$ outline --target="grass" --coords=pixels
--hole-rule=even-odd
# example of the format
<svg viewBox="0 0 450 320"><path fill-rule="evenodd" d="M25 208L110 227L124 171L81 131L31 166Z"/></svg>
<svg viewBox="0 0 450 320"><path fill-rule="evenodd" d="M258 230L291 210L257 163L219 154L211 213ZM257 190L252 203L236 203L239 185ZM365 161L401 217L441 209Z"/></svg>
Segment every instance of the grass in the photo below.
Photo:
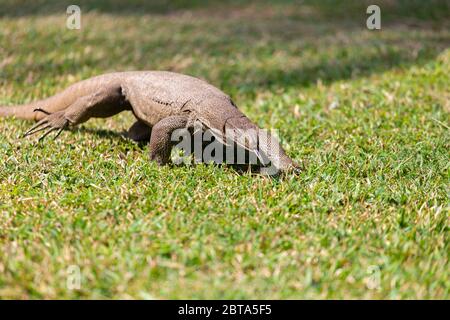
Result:
<svg viewBox="0 0 450 320"><path fill-rule="evenodd" d="M277 128L290 156L307 164L301 176L278 179L238 173L228 166L203 165L159 168L148 160L148 151L116 135L134 122L130 113L105 120L91 120L77 130L64 132L58 141L38 145L35 140L19 138L31 123L12 119L0 119L0 298L164 298L351 298L425 298L450 299L449 250L449 215L450 39L446 1L379 1L382 11L382 31L366 30L364 1L285 1L276 6L265 0L246 4L240 1L199 3L195 2L134 1L126 8L117 1L80 1L83 10L82 31L65 30L65 1L36 1L34 5L5 0L0 5L0 105L22 103L54 94L75 81L113 70L155 69L182 72L204 78L231 94L238 106L263 128ZM67 285L73 264L81 270L81 287L71 290Z"/></svg>

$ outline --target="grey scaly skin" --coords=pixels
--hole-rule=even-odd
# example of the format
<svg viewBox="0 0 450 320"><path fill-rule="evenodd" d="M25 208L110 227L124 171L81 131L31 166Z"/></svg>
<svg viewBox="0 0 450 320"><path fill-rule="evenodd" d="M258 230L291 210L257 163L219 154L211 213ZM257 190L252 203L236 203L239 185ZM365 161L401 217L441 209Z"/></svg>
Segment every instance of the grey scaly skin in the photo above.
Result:
<svg viewBox="0 0 450 320"><path fill-rule="evenodd" d="M85 122L91 118L107 118L126 110L131 111L137 119L128 132L128 137L137 141L150 139L150 158L162 166L169 162L172 144L171 135L174 130L184 128L192 128L196 122L200 122L203 128L226 134L228 130L258 130L258 127L254 124L237 108L228 95L202 80L189 76L165 71L138 71L134 72L120 72L101 75L75 83L60 93L46 99L25 105L6 107L0 107L0 116L7 116L38 121L24 136L44 131L42 139L52 132L57 131L57 137L63 129ZM290 159L276 141L267 142L263 139L258 143L259 150L266 151L267 158L276 164L277 170L286 171L298 169L298 165ZM273 143L276 143L277 155L269 154ZM255 144L245 148L257 152Z"/></svg>

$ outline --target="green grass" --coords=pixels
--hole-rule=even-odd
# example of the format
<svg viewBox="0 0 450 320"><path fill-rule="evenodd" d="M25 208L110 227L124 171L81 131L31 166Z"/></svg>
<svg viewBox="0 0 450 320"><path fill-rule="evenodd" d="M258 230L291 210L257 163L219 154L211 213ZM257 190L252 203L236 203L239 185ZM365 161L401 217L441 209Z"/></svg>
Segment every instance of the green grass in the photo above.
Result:
<svg viewBox="0 0 450 320"><path fill-rule="evenodd" d="M262 127L277 129L290 156L305 163L306 169L301 175L277 179L238 173L228 166L203 165L159 168L148 160L148 151L116 135L133 124L133 115L123 114L111 119L90 121L77 130L64 132L58 141L37 145L36 140L19 138L31 123L12 119L0 119L0 298L388 298L450 298L449 251L449 218L450 36L446 1L379 1L382 11L382 31L370 31L365 28L365 4L360 1L288 1L276 6L265 0L253 3L213 1L204 6L197 2L132 1L126 9L121 1L82 1L82 31L65 30L65 1L36 1L33 6L22 1L3 0L0 7L0 104L24 103L53 94L78 80L113 70L155 69L182 72L204 78L229 93L244 112ZM82 277L80 290L69 290L66 284L70 265L80 266Z"/></svg>

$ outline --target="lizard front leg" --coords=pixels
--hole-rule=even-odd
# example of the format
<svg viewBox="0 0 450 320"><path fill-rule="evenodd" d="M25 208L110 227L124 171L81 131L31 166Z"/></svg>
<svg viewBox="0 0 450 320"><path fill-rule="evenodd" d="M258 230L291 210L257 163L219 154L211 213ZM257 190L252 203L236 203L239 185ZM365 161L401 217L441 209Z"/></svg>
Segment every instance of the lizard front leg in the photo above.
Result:
<svg viewBox="0 0 450 320"><path fill-rule="evenodd" d="M39 142L49 134L55 130L59 130L55 138L55 139L60 135L61 131L69 126L74 126L84 122L93 117L98 117L105 118L116 114L128 108L121 93L120 86L110 86L99 90L89 95L83 96L77 99L77 100L64 110L53 113L48 112L42 108L33 110L36 112L41 112L47 115L23 135L25 136L23 137L31 135L44 130L48 130L40 137Z"/></svg>
<svg viewBox="0 0 450 320"><path fill-rule="evenodd" d="M170 159L171 150L173 145L171 138L172 132L177 129L186 128L188 123L188 116L171 116L161 120L152 128L152 132L150 140L150 156L151 160L156 161L158 164L163 165L168 163Z"/></svg>

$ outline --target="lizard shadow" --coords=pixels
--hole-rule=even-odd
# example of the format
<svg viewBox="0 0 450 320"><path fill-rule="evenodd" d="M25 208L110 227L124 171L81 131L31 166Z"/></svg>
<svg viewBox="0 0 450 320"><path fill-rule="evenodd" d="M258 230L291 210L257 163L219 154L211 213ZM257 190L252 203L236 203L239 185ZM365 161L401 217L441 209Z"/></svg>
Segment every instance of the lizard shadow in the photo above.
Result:
<svg viewBox="0 0 450 320"><path fill-rule="evenodd" d="M113 139L122 141L127 142L131 142L135 144L138 148L143 150L148 147L149 141L150 140L135 141L131 139L126 136L127 131L115 131L107 129L103 129L84 127L83 126L79 127L71 128L70 131L79 133L93 135L105 139Z"/></svg>
<svg viewBox="0 0 450 320"><path fill-rule="evenodd" d="M110 138L123 140L127 140L127 139L124 134L124 132L119 132L107 129L102 129L90 128L82 126L78 127L77 127L70 129L70 131L79 133L84 134L91 134L101 138Z"/></svg>

